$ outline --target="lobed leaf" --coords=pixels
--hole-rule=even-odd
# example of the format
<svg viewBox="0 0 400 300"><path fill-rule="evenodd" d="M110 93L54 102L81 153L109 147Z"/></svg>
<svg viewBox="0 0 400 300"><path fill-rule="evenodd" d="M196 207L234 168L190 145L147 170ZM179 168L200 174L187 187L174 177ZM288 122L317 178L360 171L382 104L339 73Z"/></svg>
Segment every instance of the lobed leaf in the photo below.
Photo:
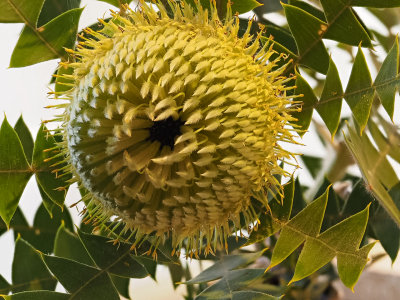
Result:
<svg viewBox="0 0 400 300"><path fill-rule="evenodd" d="M12 292L14 293L31 290L54 290L56 285L56 280L51 275L41 259L37 251L29 244L19 237L15 243L15 248L14 257L12 265Z"/></svg>
<svg viewBox="0 0 400 300"><path fill-rule="evenodd" d="M118 276L133 278L143 278L148 276L149 274L144 266L137 261L132 254L131 245L121 242L117 245L110 242L110 239L102 236L86 234L78 229L78 235L82 243L90 256L99 268L108 270L108 272Z"/></svg>
<svg viewBox="0 0 400 300"><path fill-rule="evenodd" d="M304 105L302 112L296 116L301 120L309 120L310 116L309 110L317 109L326 124L332 135L336 133L340 119L341 102L344 98L349 105L356 121L360 128L361 133L367 124L370 115L373 99L376 92L389 116L393 117L394 104L396 91L400 82L400 78L398 73L399 55L398 39L396 38L395 42L387 57L386 57L374 83L372 83L372 79L362 50L359 48L351 73L348 85L345 92L342 91L342 87L335 64L330 59L330 68L327 75L324 88L320 100L313 105ZM302 129L305 131L307 122L304 122Z"/></svg>
<svg viewBox="0 0 400 300"><path fill-rule="evenodd" d="M106 270L102 270L68 259L54 256L50 256L42 254L42 258L49 269L55 276L58 280L70 294L68 299L95 299L120 300L118 293L109 276Z"/></svg>
<svg viewBox="0 0 400 300"><path fill-rule="evenodd" d="M296 42L299 53L296 63L304 64L320 72L325 74L327 71L329 63L329 55L322 41L323 34L327 27L326 23L307 12L293 5L283 4L283 6L290 29Z"/></svg>
<svg viewBox="0 0 400 300"><path fill-rule="evenodd" d="M344 43L355 46L362 44L363 47L372 47L370 36L356 16L350 5L344 1L330 0L321 0L322 5L328 22L328 28L324 37L328 39L332 39Z"/></svg>
<svg viewBox="0 0 400 300"><path fill-rule="evenodd" d="M350 76L350 77L345 93L345 99L352 111L355 119L360 127L360 132L362 132L366 125L369 117L372 105L374 95L374 91L375 90L371 89L372 83L372 79L367 65L366 60L361 48L359 48L354 63Z"/></svg>
<svg viewBox="0 0 400 300"><path fill-rule="evenodd" d="M11 127L6 118L5 118L0 129L0 199L0 216L8 227L13 216L18 206L19 200L26 185L32 173L24 152L21 142L15 130Z"/></svg>
<svg viewBox="0 0 400 300"><path fill-rule="evenodd" d="M58 16L40 28L36 28L36 23L34 24L29 23L29 26L25 26L17 43L12 54L10 65L10 67L23 67L35 64L40 62L57 58L65 57L66 53L64 48L73 48L76 38L77 30L80 16L82 12L83 8L74 8Z"/></svg>
<svg viewBox="0 0 400 300"><path fill-rule="evenodd" d="M55 239L54 244L54 248L53 252L56 256L66 258L88 265L92 266L94 265L93 261L88 254L84 246L80 240L79 240L78 236L66 228L63 222L58 229Z"/></svg>

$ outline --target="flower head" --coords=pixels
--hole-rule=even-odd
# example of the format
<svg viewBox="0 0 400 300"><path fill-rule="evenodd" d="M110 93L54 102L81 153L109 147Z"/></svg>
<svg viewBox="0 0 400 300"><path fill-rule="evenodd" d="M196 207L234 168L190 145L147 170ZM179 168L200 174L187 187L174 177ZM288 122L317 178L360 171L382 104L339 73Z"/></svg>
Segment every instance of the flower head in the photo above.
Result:
<svg viewBox="0 0 400 300"><path fill-rule="evenodd" d="M134 245L152 235L154 248L166 237L171 236L174 249L180 250L184 244L188 253L211 252L214 244L226 244L227 235L241 228L240 219L241 214L248 224L258 219L250 202L251 196L268 206L266 194L269 190L280 191L280 186L274 176L284 174L278 163L292 155L280 148L279 141L292 142L292 132L286 127L292 119L289 114L290 101L286 95L285 83L288 79L282 76L283 71L271 57L274 53L267 43L261 47L261 34L255 37L249 34L251 25L242 37L238 37L239 23L237 17L232 17L228 6L228 16L225 22L221 23L214 5L209 12L197 4L193 7L184 2L170 2L171 17L163 5L157 4L158 10L142 1L138 11L126 10L124 16L115 13L101 33L86 29L91 36L81 43L73 53L77 60L66 65L75 70L71 77L74 86L67 94L69 99L63 117L64 151L76 180L89 191L87 197L89 214L102 223L113 217L124 224L124 232L130 231L135 240Z"/></svg>

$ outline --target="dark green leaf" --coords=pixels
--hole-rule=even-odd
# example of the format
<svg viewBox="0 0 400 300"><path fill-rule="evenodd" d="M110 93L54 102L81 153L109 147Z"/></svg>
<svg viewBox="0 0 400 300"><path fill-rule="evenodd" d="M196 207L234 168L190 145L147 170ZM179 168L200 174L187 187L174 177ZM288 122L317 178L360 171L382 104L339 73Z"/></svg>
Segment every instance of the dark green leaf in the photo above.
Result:
<svg viewBox="0 0 400 300"><path fill-rule="evenodd" d="M21 142L25 155L29 164L32 162L32 156L34 144L34 142L31 134L21 115L14 127L14 129L18 135L19 138Z"/></svg>
<svg viewBox="0 0 400 300"><path fill-rule="evenodd" d="M59 209L61 208L55 204L44 191L40 185L38 185L39 191L42 198L42 202L47 211L51 218L52 216L53 218L53 211L56 207Z"/></svg>
<svg viewBox="0 0 400 300"><path fill-rule="evenodd" d="M129 292L129 285L130 279L128 278L111 275L111 279L117 290L118 290L119 294L128 299L130 299Z"/></svg>
<svg viewBox="0 0 400 300"><path fill-rule="evenodd" d="M322 158L313 156L306 155L302 155L301 158L301 159L304 163L308 171L309 171L313 178L316 178L317 175L322 166L323 160Z"/></svg>
<svg viewBox="0 0 400 300"><path fill-rule="evenodd" d="M0 129L0 199L1 197L0 206L0 215L8 227L13 215L17 207L23 191L32 174L32 170L30 168L24 153L21 143L15 130L11 127L6 118L5 118Z"/></svg>
<svg viewBox="0 0 400 300"><path fill-rule="evenodd" d="M261 256L264 251L262 251L255 253L250 253L238 255L234 255L224 256L217 262L213 265L205 270L194 278L183 283L187 284L195 284L199 283L208 282L222 277L229 273L232 270L250 263L254 261Z"/></svg>
<svg viewBox="0 0 400 300"><path fill-rule="evenodd" d="M59 227L63 222L68 229L73 230L73 223L70 215L68 209L64 208L62 212L58 206L55 210L52 218L50 217L43 204L41 204L37 211L35 215L34 222L34 231L35 235L32 241L28 241L39 250L45 253L51 253L53 250L55 237Z"/></svg>
<svg viewBox="0 0 400 300"><path fill-rule="evenodd" d="M370 7L381 8L400 7L400 0L352 0L350 1L352 6L357 6Z"/></svg>
<svg viewBox="0 0 400 300"><path fill-rule="evenodd" d="M297 47L299 51L299 55L298 62L314 69L317 71L325 74L327 72L329 64L329 55L322 41L323 36L327 27L327 24L305 11L297 7L290 5L283 5L288 23L291 31L296 41Z"/></svg>
<svg viewBox="0 0 400 300"><path fill-rule="evenodd" d="M83 8L76 8L68 11L60 15L45 25L40 28L25 26L15 47L11 58L10 67L24 67L44 61L66 56L64 48L73 48L75 41L80 16L82 12Z"/></svg>
<svg viewBox="0 0 400 300"><path fill-rule="evenodd" d="M365 47L370 47L372 46L370 38L368 34L364 28L360 23L355 14L351 8L348 4L342 1L332 0L321 0L321 3L324 9L328 22L328 28L326 33L325 38L334 40L351 45L357 46L361 43Z"/></svg>
<svg viewBox="0 0 400 300"><path fill-rule="evenodd" d="M231 295L232 295L234 291L241 289L248 286L256 279L260 277L264 274L265 270L263 269L241 269L237 270L229 271L220 281L207 288L194 299L197 300L228 300L232 299ZM271 299L276 299L275 297Z"/></svg>
<svg viewBox="0 0 400 300"><path fill-rule="evenodd" d="M106 269L112 274L125 277L136 278L143 278L148 276L149 274L142 264L139 263L132 254L131 245L122 242L114 244L110 242L110 239L102 236L86 234L78 229L78 235L90 256L96 264L96 265L102 269Z"/></svg>
<svg viewBox="0 0 400 300"><path fill-rule="evenodd" d="M315 6L303 1L299 0L290 0L288 4L295 6L305 11L319 19L324 22L326 22L326 18L324 12L317 8Z"/></svg>
<svg viewBox="0 0 400 300"><path fill-rule="evenodd" d="M394 44L383 63L373 85L376 86L376 91L380 99L383 106L387 112L391 119L393 119L394 108L395 98L397 87L396 82L392 80L397 77L398 72L399 68L399 49L398 38L397 36Z"/></svg>
<svg viewBox="0 0 400 300"><path fill-rule="evenodd" d="M296 123L299 127L299 136L303 136L307 130L311 122L313 111L313 107L317 104L318 100L309 84L307 82L297 71L296 74L296 95L304 95L300 98L303 103L301 111L292 113L293 117L297 119Z"/></svg>
<svg viewBox="0 0 400 300"><path fill-rule="evenodd" d="M371 76L366 62L365 57L360 47L355 58L355 60L345 94L345 99L350 107L353 113L355 119L360 127L360 131L362 132L366 125L369 117L372 104L373 100L374 92L371 88L372 82ZM358 91L362 91L361 93Z"/></svg>
<svg viewBox="0 0 400 300"><path fill-rule="evenodd" d="M68 185L64 180L69 179L68 175L61 178L56 177L57 173L51 172L55 169L52 165L60 162L64 159L62 156L51 159L56 155L60 153L58 149L54 150L53 148L56 147L56 142L53 136L49 133L44 125L42 125L39 130L36 138L33 155L33 166L36 171L36 179L39 185L51 200L60 207L63 207ZM56 167L61 167L64 165L59 165Z"/></svg>
<svg viewBox="0 0 400 300"><path fill-rule="evenodd" d="M85 248L79 239L77 235L73 233L65 227L64 223L62 223L57 232L54 243L54 251L53 251L56 256L70 259L87 265L93 265L93 261L88 254Z"/></svg>
<svg viewBox="0 0 400 300"><path fill-rule="evenodd" d="M184 270L182 266L182 264L169 264L168 267L172 282L175 289L178 285L177 283L182 281L182 279L184 275Z"/></svg>
<svg viewBox="0 0 400 300"><path fill-rule="evenodd" d="M248 12L252 10L257 7L261 6L261 5L258 1L254 0L243 0L239 1L232 1L232 11L234 15L237 11L240 14Z"/></svg>
<svg viewBox="0 0 400 300"><path fill-rule="evenodd" d="M324 121L333 138L338 128L340 122L340 118L342 103L342 98L337 96L343 95L343 91L342 86L337 68L332 59L330 59L329 67L323 91L320 100L318 104L317 110L319 114Z"/></svg>
<svg viewBox="0 0 400 300"><path fill-rule="evenodd" d="M15 244L15 248L14 257L12 265L12 282L13 286L12 289L13 293L31 290L54 290L56 284L56 280L51 275L40 257L39 253L29 244L20 238L18 238Z"/></svg>
<svg viewBox="0 0 400 300"><path fill-rule="evenodd" d="M78 8L80 5L81 0L46 0L40 13L39 19L37 23L37 27L40 27L44 25L59 15L71 9Z"/></svg>
<svg viewBox="0 0 400 300"><path fill-rule="evenodd" d="M54 256L42 255L42 257L47 266L50 270L69 293L71 292L70 299L97 299L118 300L120 299L116 290L109 276L106 271L101 270L67 259Z"/></svg>
<svg viewBox="0 0 400 300"><path fill-rule="evenodd" d="M39 15L42 8L44 0L4 0L0 2L0 22L5 23L29 23L35 26L38 19Z"/></svg>
<svg viewBox="0 0 400 300"><path fill-rule="evenodd" d="M23 292L14 294L7 296L1 296L6 300L65 300L70 299L70 295L56 292L48 291L26 291L28 292Z"/></svg>
<svg viewBox="0 0 400 300"><path fill-rule="evenodd" d="M11 285L10 287L10 285L4 278L4 277L0 275L0 294L7 295L9 293Z"/></svg>

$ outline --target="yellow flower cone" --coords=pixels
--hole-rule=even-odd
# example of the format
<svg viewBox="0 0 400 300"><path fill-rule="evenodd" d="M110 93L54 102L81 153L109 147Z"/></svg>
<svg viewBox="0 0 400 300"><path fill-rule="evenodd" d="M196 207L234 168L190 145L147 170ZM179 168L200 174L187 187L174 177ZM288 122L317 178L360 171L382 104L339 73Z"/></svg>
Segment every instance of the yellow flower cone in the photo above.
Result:
<svg viewBox="0 0 400 300"><path fill-rule="evenodd" d="M226 246L227 237L241 228L240 219L241 214L247 225L258 219L251 204L251 196L268 206L267 191L280 192L280 185L273 176L285 174L278 164L292 155L280 147L279 142L293 142L292 130L287 126L292 120L289 107L291 103L286 94L285 82L289 80L281 75L285 68L276 66L279 59L271 60L273 53L268 43L261 48L260 36L254 37L249 34L251 23L243 37L238 37L239 26L238 17L232 17L229 7L226 21L220 22L214 4L209 12L196 3L194 8L184 2L169 2L174 16L168 16L166 8L157 3L158 11L142 1L137 12L126 8L124 16L113 14L113 21L106 24L102 32L87 31L92 37L85 40L72 53L77 61L65 64L74 69L73 75L63 77L73 81L73 88L67 93L68 99L63 116L63 151L76 181L89 192L85 199L90 217L100 224L112 219L115 224L125 224L122 233L130 233L136 247L145 239L152 239L153 250L168 237L172 237L172 247L179 252L184 247L188 255L211 252L218 245Z"/></svg>

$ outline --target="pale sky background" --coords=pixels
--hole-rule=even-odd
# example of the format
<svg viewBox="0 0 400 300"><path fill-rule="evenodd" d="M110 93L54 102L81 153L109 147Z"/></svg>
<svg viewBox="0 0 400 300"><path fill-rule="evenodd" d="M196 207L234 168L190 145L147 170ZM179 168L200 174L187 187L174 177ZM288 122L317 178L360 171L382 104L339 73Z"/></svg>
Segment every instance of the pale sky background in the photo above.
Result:
<svg viewBox="0 0 400 300"><path fill-rule="evenodd" d="M23 25L19 24L0 24L0 88L1 92L0 101L0 122L2 122L5 113L9 122L13 127L21 113L34 138L40 126L41 120L51 119L55 111L43 108L53 102L46 97L49 90L48 84L57 64L57 60L48 61L24 68L10 69L8 67L12 51L17 41ZM155 293L162 293L164 300L170 295L171 299L175 299L173 293L167 269L162 268L158 270L158 276L163 279L158 281L163 282L165 287L158 287L151 279L133 280L132 289L136 300L147 299L149 290L156 299ZM20 200L20 205L29 222L32 223L35 212L41 201L34 177L32 177ZM10 283L11 279L11 267L13 255L13 241L12 232L9 232L0 237L0 272ZM83 12L79 27L81 29L95 22L98 17L102 17L112 6L102 2L91 0L82 0L82 5L87 5ZM335 50L331 55L338 68L345 89L350 72L349 56L345 51ZM324 155L320 142L313 134L307 133L302 141L306 146L296 149L301 152L313 154ZM362 9L357 9L368 26L374 25L376 29L385 34L386 29L377 22L374 17L368 14ZM67 196L66 204L70 205L80 199L76 189L70 189ZM307 172L303 172L300 178L305 184L311 184L312 180ZM76 210L70 210L76 224L80 223ZM390 262L385 260L383 269L390 272ZM280 16L273 14L274 20L279 24ZM349 113L348 106L344 103L344 113ZM399 110L395 114L395 120L399 120ZM375 78L376 71L372 70L372 78ZM335 43L327 41L326 45L335 45ZM397 273L400 268L396 265ZM376 51L380 51L379 46Z"/></svg>

